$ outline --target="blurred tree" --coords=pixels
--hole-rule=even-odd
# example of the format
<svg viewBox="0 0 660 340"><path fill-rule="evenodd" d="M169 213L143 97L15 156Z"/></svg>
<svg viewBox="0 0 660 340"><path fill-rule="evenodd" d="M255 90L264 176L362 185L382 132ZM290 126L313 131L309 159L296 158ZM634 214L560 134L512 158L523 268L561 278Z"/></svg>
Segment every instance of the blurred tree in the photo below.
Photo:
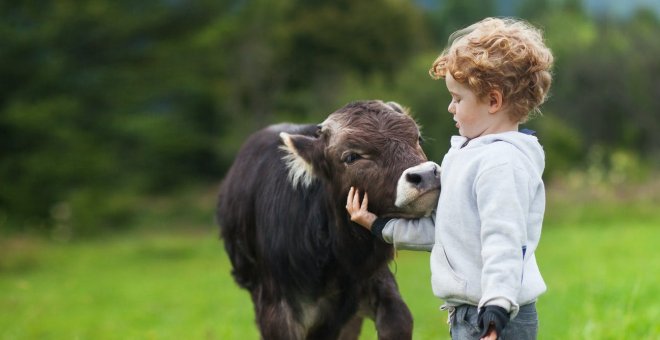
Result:
<svg viewBox="0 0 660 340"><path fill-rule="evenodd" d="M487 17L496 16L495 8L496 6L496 0L448 0L440 2L440 4L427 12L427 17L429 21L433 36L435 42L442 48L446 46L449 35L457 30L465 27Z"/></svg>
<svg viewBox="0 0 660 340"><path fill-rule="evenodd" d="M219 180L248 132L275 120L318 121L333 110L341 78L351 74L391 73L410 56L424 39L419 13L413 5L395 0L363 1L221 1L118 1L90 0L82 2L64 1L0 3L0 78L0 132L2 139L0 165L0 214L19 220L52 222L66 215L74 232L102 227L119 228L118 221L127 221L136 210L133 197L153 193L167 193L181 185Z"/></svg>
<svg viewBox="0 0 660 340"><path fill-rule="evenodd" d="M292 120L299 122L317 122L336 108L336 100L344 78L353 74L364 76L375 73L391 74L411 55L424 44L425 36L421 15L417 8L406 2L388 0L368 1L302 1L290 0L274 3L263 0L249 1L236 12L235 16L240 28L230 41L225 61L228 84L222 105L230 118L229 124L234 127L226 138L229 143L240 141L250 132L275 121ZM236 151L237 147L232 146L230 154Z"/></svg>
<svg viewBox="0 0 660 340"><path fill-rule="evenodd" d="M451 32L495 13L497 1L450 0L439 3L392 0L286 0L162 1L61 0L45 1L0 2L0 157L0 228L45 223L69 234L92 233L99 228L122 228L140 210L139 198L153 194L171 194L175 189L197 183L217 183L248 133L275 121L318 122L347 101L374 98L397 101L410 108L424 129L430 159L440 160L455 129L446 110L449 98L442 82L430 80L427 71ZM544 28L557 62L551 97L543 109L549 115L537 122L555 171L575 163L593 148L639 153L642 159L660 159L660 116L656 113L660 105L659 20L652 12L641 12L629 19L593 19L585 14L579 0L539 2L528 0L519 2L526 19Z"/></svg>
<svg viewBox="0 0 660 340"><path fill-rule="evenodd" d="M654 37L660 29L660 24L654 16L644 12L628 22L620 22L609 19L595 22L580 14L571 15L564 12L549 15L542 19L548 32L548 40L556 56L555 78L551 99L546 107L578 130L587 150L599 144L609 150L620 149L634 150L649 158L660 153L660 140L655 132L660 126L660 118L657 113L660 102L659 92L660 84L660 71L656 56L660 53L660 42Z"/></svg>
<svg viewBox="0 0 660 340"><path fill-rule="evenodd" d="M61 1L0 3L0 40L4 42L0 54L0 132L2 136L0 167L0 212L18 220L33 219L49 221L54 206L70 206L72 216L91 216L96 218L73 221L79 228L92 223L116 228L111 215L126 216L126 206L120 209L107 209L105 205L116 207L111 198L115 192L145 192L169 188L204 177L217 176L218 166L215 148L220 121L213 97L213 79L221 76L222 41L201 41L197 35L211 23L230 12L236 5L231 2L199 1L194 3L154 1L139 2L90 0L83 2ZM89 202L79 199L81 191Z"/></svg>

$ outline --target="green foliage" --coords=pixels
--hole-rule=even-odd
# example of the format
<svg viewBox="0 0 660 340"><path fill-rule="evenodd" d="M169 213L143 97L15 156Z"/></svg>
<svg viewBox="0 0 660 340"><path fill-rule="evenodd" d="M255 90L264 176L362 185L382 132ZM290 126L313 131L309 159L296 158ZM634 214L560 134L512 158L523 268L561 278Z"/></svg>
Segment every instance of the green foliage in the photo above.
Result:
<svg viewBox="0 0 660 340"><path fill-rule="evenodd" d="M544 174L544 178L553 178L573 169L583 161L585 152L583 142L580 133L552 113L545 112L543 116L535 118L528 124L532 130L537 131L537 136L544 149L546 156L546 166Z"/></svg>
<svg viewBox="0 0 660 340"><path fill-rule="evenodd" d="M89 1L80 5L67 2L3 4L0 32L4 43L0 58L0 75L4 79L0 89L0 133L3 139L0 171L3 187L0 193L0 211L12 218L9 227L22 228L44 223L54 228L58 222L48 213L57 206L69 206L72 212L71 230L80 233L125 221L136 209L130 206L134 195L165 190L200 180L216 179L219 166L216 147L221 116L213 100L213 88L223 64L215 61L224 40L206 41L197 37L227 13L222 4L209 1L192 4L156 2L121 2Z"/></svg>
<svg viewBox="0 0 660 340"><path fill-rule="evenodd" d="M248 134L270 123L284 121L317 123L346 102L361 99L395 100L408 107L423 127L428 157L439 162L455 129L446 108L449 98L442 82L430 80L427 71L452 31L497 12L501 4L496 1L446 1L439 5L394 0L242 1L125 1L89 0L78 4L70 1L10 2L0 3L0 78L0 223L2 230L46 229L63 230L72 237L139 221L141 213L135 203L153 195L175 195L180 189L198 185L214 186L222 177ZM589 167L588 154L597 147L613 157L626 168L656 166L660 148L660 116L656 114L660 104L658 18L643 10L627 20L588 17L578 1L522 1L516 11L544 29L557 61L552 96L544 109L546 116L529 123L539 133L547 153L549 179L577 166ZM53 216L65 206L71 217L64 223Z"/></svg>
<svg viewBox="0 0 660 340"><path fill-rule="evenodd" d="M440 48L444 48L450 34L455 31L489 16L494 16L496 4L496 1L490 0L447 0L436 6L431 10L427 12L427 15L432 34L435 42L440 45Z"/></svg>
<svg viewBox="0 0 660 340"><path fill-rule="evenodd" d="M660 30L660 21L641 12L637 17L623 23L605 20L595 22L582 15L565 15L561 13L552 13L541 19L548 33L548 42L556 54L557 63L551 101L545 107L579 131L586 147L601 145L611 150L621 148L633 150L647 157L657 153L660 148L660 138L656 132L660 124L660 116L656 113L660 103L660 79L660 68L654 55L660 54L660 44L651 32Z"/></svg>

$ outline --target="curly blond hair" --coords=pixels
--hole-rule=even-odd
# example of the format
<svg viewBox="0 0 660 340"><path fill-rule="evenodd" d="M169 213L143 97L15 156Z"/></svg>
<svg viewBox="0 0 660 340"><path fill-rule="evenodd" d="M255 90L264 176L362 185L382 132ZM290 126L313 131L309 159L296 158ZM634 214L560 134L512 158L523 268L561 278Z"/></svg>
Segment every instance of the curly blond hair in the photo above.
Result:
<svg viewBox="0 0 660 340"><path fill-rule="evenodd" d="M525 21L509 18L487 18L470 26L455 32L449 37L449 45L434 62L429 72L433 79L445 78L447 71L459 82L469 87L482 100L490 91L497 90L502 93L503 103L512 119L521 123L526 122L531 112L540 113L539 106L546 100L552 80L551 70L553 62L553 55L549 48L545 45L541 31Z"/></svg>

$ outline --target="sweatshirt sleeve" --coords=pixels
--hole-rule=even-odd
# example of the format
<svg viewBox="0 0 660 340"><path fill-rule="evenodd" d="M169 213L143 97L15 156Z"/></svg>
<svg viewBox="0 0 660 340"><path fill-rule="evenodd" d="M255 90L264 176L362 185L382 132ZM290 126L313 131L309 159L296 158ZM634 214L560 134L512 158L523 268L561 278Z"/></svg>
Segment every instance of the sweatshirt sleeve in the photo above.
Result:
<svg viewBox="0 0 660 340"><path fill-rule="evenodd" d="M393 244L396 249L407 250L421 250L430 251L435 243L435 211L431 216L417 219L390 219L378 218L372 226L372 233L387 243Z"/></svg>
<svg viewBox="0 0 660 340"><path fill-rule="evenodd" d="M528 176L525 172L508 163L486 170L480 175L475 183L475 189L481 225L481 253L483 266L481 276L482 299L479 303L479 307L487 305L497 305L504 308L515 316L519 307L516 300L521 288L527 215L529 204Z"/></svg>

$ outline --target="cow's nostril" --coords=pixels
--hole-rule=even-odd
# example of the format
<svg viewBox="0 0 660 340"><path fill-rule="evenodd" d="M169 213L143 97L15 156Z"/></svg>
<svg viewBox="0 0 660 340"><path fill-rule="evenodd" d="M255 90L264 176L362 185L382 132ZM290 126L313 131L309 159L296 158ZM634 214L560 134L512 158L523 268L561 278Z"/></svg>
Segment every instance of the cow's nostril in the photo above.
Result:
<svg viewBox="0 0 660 340"><path fill-rule="evenodd" d="M407 174L406 175L406 180L411 183L416 185L421 183L422 182L422 178L419 174L409 173Z"/></svg>

